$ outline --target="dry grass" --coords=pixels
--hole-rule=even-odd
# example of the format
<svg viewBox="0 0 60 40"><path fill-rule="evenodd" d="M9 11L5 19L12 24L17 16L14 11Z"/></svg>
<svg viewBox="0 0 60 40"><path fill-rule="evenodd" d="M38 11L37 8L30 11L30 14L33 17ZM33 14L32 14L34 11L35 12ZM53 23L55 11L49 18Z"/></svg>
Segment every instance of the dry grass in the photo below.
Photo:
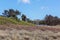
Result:
<svg viewBox="0 0 60 40"><path fill-rule="evenodd" d="M56 32L60 31L60 28L56 26L57 27L52 26L54 27L49 27L41 26L37 27L39 26L31 26L19 25L12 24L8 25L0 25L0 29L9 29L10 28L11 29L12 28L20 30L23 29L31 31L38 30L36 29L44 31L48 30Z"/></svg>

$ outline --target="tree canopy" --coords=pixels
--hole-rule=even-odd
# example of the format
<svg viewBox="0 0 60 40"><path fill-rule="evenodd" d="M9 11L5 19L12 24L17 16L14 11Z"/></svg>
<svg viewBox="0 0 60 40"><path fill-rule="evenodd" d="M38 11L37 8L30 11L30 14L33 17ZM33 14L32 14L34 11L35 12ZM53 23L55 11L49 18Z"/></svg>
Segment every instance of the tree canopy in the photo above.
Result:
<svg viewBox="0 0 60 40"><path fill-rule="evenodd" d="M19 15L22 13L17 10L10 9L8 10L4 10L3 15L7 17L12 17L16 18L18 14Z"/></svg>

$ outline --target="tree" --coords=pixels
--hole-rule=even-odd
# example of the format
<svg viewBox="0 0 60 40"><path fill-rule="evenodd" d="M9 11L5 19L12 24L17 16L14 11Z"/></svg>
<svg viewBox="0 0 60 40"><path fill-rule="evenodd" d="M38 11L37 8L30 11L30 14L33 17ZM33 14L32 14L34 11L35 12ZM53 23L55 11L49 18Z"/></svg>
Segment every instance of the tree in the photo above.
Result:
<svg viewBox="0 0 60 40"><path fill-rule="evenodd" d="M27 18L26 15L22 14L21 19L22 17L22 21L26 21Z"/></svg>
<svg viewBox="0 0 60 40"><path fill-rule="evenodd" d="M10 9L8 10L4 10L3 16L10 17L17 18L17 15L20 15L22 13L17 10Z"/></svg>
<svg viewBox="0 0 60 40"><path fill-rule="evenodd" d="M54 17L51 15L46 15L45 19L45 23L48 25L53 25L54 24L53 21L54 21Z"/></svg>
<svg viewBox="0 0 60 40"><path fill-rule="evenodd" d="M60 24L60 17L59 19L56 15L55 17L51 15L47 15L45 18L45 23L48 25L56 25Z"/></svg>
<svg viewBox="0 0 60 40"><path fill-rule="evenodd" d="M3 14L2 12L3 16L8 17L8 10L4 10L4 12Z"/></svg>

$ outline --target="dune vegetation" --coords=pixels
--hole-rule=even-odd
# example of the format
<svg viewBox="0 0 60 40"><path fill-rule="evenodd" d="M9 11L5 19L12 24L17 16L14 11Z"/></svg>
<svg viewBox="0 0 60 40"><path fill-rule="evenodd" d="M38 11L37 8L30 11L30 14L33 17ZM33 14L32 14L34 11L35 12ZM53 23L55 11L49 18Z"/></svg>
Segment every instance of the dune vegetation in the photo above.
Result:
<svg viewBox="0 0 60 40"><path fill-rule="evenodd" d="M19 20L17 20L13 18L10 17L10 18L0 16L0 25L7 24L16 24L21 25L25 25L30 26L28 25L33 26L34 26L34 24L27 22Z"/></svg>

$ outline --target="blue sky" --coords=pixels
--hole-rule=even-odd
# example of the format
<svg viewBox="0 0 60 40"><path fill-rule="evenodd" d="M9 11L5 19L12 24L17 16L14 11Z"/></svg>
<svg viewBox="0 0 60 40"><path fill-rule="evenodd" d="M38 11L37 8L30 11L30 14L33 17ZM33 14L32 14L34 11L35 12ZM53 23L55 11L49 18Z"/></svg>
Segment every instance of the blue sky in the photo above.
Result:
<svg viewBox="0 0 60 40"><path fill-rule="evenodd" d="M47 13L49 15L50 14L54 16L56 16L60 17L60 0L0 0L0 14L2 14L3 10L8 9L15 9L16 11L16 9L22 12L22 14L25 14L28 18L33 19L43 19L46 15Z"/></svg>

